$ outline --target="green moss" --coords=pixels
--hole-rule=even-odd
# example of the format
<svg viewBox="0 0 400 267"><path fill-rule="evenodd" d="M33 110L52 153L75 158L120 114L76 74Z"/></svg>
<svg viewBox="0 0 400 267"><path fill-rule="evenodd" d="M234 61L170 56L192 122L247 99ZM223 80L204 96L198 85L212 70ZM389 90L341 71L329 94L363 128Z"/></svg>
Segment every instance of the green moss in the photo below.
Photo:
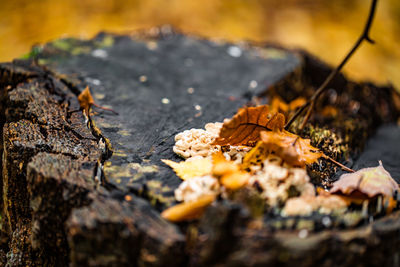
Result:
<svg viewBox="0 0 400 267"><path fill-rule="evenodd" d="M58 39L50 43L51 46L60 50L65 51L71 51L74 45L74 40L69 38L65 39Z"/></svg>
<svg viewBox="0 0 400 267"><path fill-rule="evenodd" d="M37 58L40 54L42 52L43 48L42 46L36 46L32 47L31 51L26 54L24 54L24 55L19 58L21 59L30 59Z"/></svg>
<svg viewBox="0 0 400 267"><path fill-rule="evenodd" d="M315 227L314 225L314 221L307 219L300 219L297 223L296 228L300 230L301 229L306 229L310 231L313 231Z"/></svg>
<svg viewBox="0 0 400 267"><path fill-rule="evenodd" d="M98 48L102 48L111 47L114 43L114 37L110 35L105 35L102 40L98 41L95 42L95 46Z"/></svg>
<svg viewBox="0 0 400 267"><path fill-rule="evenodd" d="M151 180L146 182L147 190L145 197L149 200L152 206L156 206L159 204L167 206L171 206L175 199L173 196L166 194L166 192L170 192L173 190L167 186L162 184L162 182L155 180Z"/></svg>

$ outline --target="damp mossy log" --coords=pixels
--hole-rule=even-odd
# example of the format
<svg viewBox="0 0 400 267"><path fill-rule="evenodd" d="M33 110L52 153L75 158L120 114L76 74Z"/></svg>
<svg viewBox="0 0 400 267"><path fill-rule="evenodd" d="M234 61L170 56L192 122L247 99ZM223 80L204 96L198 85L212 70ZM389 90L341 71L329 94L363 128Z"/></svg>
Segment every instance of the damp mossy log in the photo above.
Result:
<svg viewBox="0 0 400 267"><path fill-rule="evenodd" d="M188 128L202 128L206 122L220 121L233 115L238 108L253 101L278 95L288 101L302 94L309 95L329 71L329 67L305 53L286 50L282 48L262 45L219 43L175 33L164 27L155 34L139 33L133 37L102 34L91 40L62 39L34 49L29 58L0 65L0 125L2 130L0 150L2 175L0 192L3 200L1 207L0 262L12 266L141 266L268 265L359 265L392 266L399 263L400 213L396 212L370 223L356 223L348 230L339 225L316 230L321 218L292 218L286 221L274 220L269 214L253 216L252 208L237 200L219 200L210 207L200 221L175 225L160 218L160 211L174 203L173 191L181 181L171 170L160 162L162 158L178 160L172 151L175 134ZM368 139L381 124L396 121L399 114L398 95L393 88L352 82L339 75L331 85L332 89L321 101L327 103L336 95L339 116L327 122L316 117L302 135L309 135L316 146L349 165L363 149ZM97 110L87 118L80 110L77 96L88 84L98 105L114 108L120 115ZM328 163L309 168L318 183L325 185L330 183L336 170ZM308 235L299 237L298 230L306 230ZM391 168L396 172L400 168L395 165ZM398 156L395 151L390 151L394 157Z"/></svg>

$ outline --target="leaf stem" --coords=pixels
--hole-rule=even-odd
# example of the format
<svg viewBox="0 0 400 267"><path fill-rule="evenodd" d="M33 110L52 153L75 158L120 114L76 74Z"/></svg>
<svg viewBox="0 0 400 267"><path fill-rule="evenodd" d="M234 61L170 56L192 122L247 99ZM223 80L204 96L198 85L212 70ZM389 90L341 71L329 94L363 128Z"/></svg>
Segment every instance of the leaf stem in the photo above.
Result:
<svg viewBox="0 0 400 267"><path fill-rule="evenodd" d="M333 163L342 168L342 170L344 170L348 172L355 172L354 170L349 168L338 162L332 158L324 154L323 155L322 157L326 159L331 161Z"/></svg>
<svg viewBox="0 0 400 267"><path fill-rule="evenodd" d="M105 107L100 106L95 103L92 104L92 105L97 108L104 110L109 111L115 114L115 115L119 115L118 112L117 112L112 109Z"/></svg>
<svg viewBox="0 0 400 267"><path fill-rule="evenodd" d="M285 126L285 129L288 130L291 125L302 112L308 107L307 115L305 117L299 129L302 130L306 124L311 115L312 111L315 107L315 103L320 95L324 92L329 84L333 79L341 70L347 62L360 46L364 40L368 42L373 44L375 42L369 37L369 33L373 20L378 0L372 0L368 18L365 25L364 29L360 36L352 48L345 57L339 65L334 69L306 103L298 109L296 113L292 117Z"/></svg>

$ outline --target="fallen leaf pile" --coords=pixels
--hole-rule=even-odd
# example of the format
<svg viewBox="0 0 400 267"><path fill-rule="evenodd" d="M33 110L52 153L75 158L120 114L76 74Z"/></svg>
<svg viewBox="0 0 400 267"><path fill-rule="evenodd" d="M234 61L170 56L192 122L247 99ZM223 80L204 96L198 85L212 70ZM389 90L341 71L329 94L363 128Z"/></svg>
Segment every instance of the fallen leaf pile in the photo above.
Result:
<svg viewBox="0 0 400 267"><path fill-rule="evenodd" d="M199 218L206 208L218 197L227 197L231 193L243 187L251 187L258 190L261 198L265 199L266 207L280 210L282 216L308 216L315 212L324 214L341 213L345 212L350 204L361 204L366 200L382 196L388 201L387 210L391 210L397 203L393 197L399 186L381 164L377 167L362 169L354 173L343 175L333 186L330 192L322 191L317 192L308 175L305 166L315 163L322 157L330 160L340 166L340 164L327 156L317 148L312 146L309 139L305 139L288 131L284 130L285 120L285 114L304 104L304 99L299 99L287 104L278 99L273 102L271 107L267 105L241 108L232 118L221 123L210 123L205 126L205 130L201 129L186 130L175 137L174 151L187 160L180 162L176 162L169 160L161 160L166 164L171 167L183 181L175 191L176 200L182 202L164 211L162 215L165 219L176 222L195 219ZM353 171L343 166L341 167L348 171Z"/></svg>

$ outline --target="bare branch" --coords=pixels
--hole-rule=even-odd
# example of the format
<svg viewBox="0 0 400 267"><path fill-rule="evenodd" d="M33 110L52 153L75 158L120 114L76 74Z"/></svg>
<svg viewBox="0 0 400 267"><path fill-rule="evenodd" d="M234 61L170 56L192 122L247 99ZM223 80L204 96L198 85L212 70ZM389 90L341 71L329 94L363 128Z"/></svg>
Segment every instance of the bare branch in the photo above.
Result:
<svg viewBox="0 0 400 267"><path fill-rule="evenodd" d="M315 92L309 100L301 107L297 111L287 123L285 126L286 131L290 126L303 111L308 107L307 115L302 122L300 130L302 130L310 117L316 102L318 98L326 89L329 84L333 79L341 70L347 62L359 47L364 40L370 43L374 43L374 41L369 37L369 33L373 20L375 13L378 0L372 0L368 18L363 31L358 39L352 48L345 57L342 61L330 74L319 88Z"/></svg>

